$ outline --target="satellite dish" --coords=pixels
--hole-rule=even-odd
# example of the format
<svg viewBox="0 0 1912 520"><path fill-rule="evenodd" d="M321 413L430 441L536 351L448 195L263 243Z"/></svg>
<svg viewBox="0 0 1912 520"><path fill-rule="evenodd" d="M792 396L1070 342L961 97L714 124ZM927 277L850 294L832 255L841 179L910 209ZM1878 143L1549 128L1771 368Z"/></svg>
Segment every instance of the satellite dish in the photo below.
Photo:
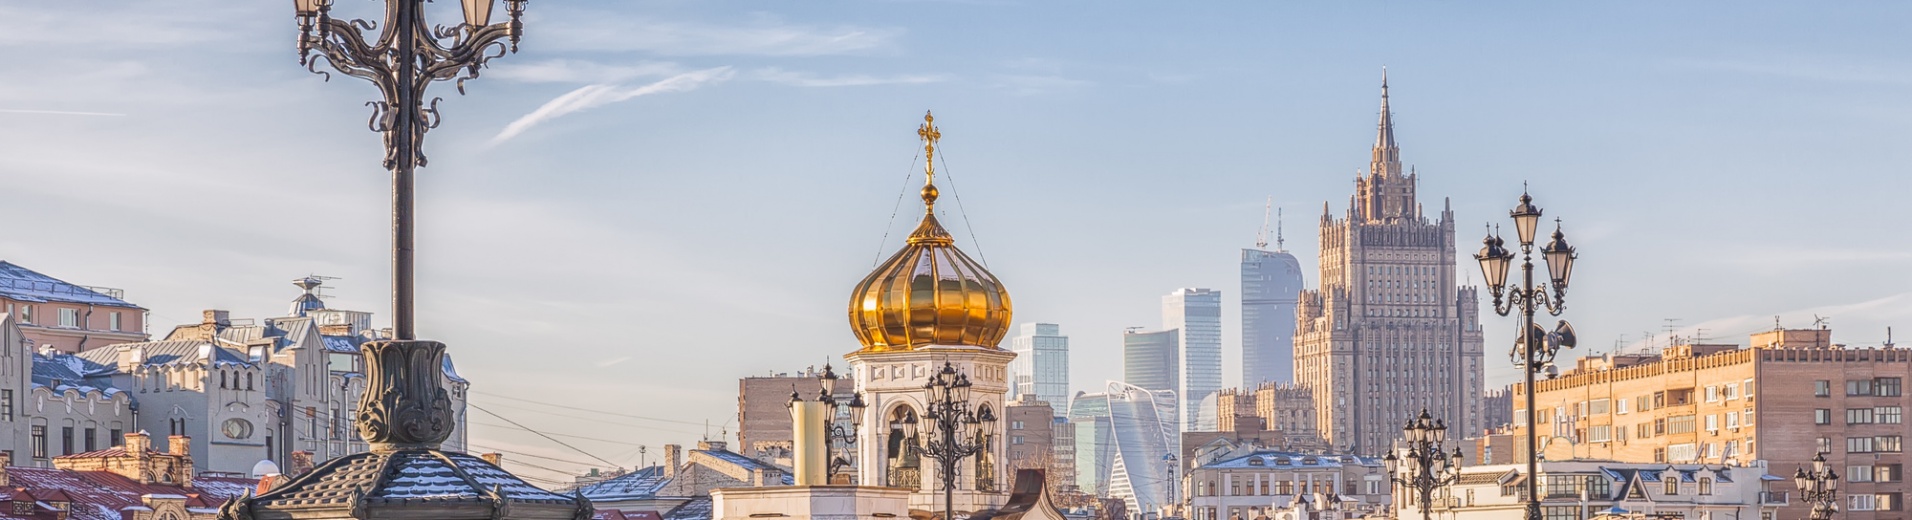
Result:
<svg viewBox="0 0 1912 520"><path fill-rule="evenodd" d="M268 475L281 474L281 469L277 464L270 460L261 460L255 464L251 471L251 476L255 478L260 478Z"/></svg>

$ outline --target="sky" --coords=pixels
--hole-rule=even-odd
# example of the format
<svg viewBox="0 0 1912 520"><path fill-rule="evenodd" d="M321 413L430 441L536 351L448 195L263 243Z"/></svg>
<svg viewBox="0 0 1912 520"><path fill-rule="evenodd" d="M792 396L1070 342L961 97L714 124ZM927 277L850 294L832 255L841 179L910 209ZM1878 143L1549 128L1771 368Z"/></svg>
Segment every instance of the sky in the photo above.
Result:
<svg viewBox="0 0 1912 520"><path fill-rule="evenodd" d="M1581 252L1566 310L1585 343L1567 356L1665 344L1666 333L1744 344L1750 332L1827 320L1837 343L1879 345L1891 326L1912 337L1912 236L1904 222L1912 137L1912 5L1901 3L1160 2L859 0L808 2L531 1L521 51L498 59L460 94L441 83L443 126L429 133L419 184L419 331L448 344L480 407L567 439L581 454L472 410L473 444L506 452L513 471L552 480L593 465L655 463L659 446L735 431L737 378L833 363L857 347L844 316L850 290L914 225L921 172L916 126L931 108L943 133L943 222L1012 292L1016 321L1058 323L1071 339L1072 387L1089 391L1120 375L1120 335L1125 326L1160 327L1160 297L1182 286L1224 291L1225 382L1239 382L1238 249L1253 246L1268 200L1283 210L1286 243L1315 279L1317 224L1324 201L1339 216L1373 145L1381 69L1387 66L1401 157L1421 173L1420 198L1431 215L1450 199L1459 225L1460 272L1479 280L1471 258L1483 225L1506 220L1524 181ZM331 307L386 313L388 180L377 135L365 129L373 87L352 77L313 75L297 64L291 7L278 2L0 2L0 198L0 258L76 283L123 288L160 332L215 307L245 318L283 315L299 275L328 275ZM1489 317L1487 378L1495 388L1518 376L1504 357L1515 319ZM379 2L338 0L334 17L377 17ZM430 16L456 21L456 2L437 2Z"/></svg>

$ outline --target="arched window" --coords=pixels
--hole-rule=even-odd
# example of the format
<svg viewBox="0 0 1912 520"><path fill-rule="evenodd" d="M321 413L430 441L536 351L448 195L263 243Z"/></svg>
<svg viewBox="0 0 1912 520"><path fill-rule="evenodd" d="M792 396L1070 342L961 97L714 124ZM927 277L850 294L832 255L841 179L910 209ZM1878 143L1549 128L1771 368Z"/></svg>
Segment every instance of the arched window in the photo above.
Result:
<svg viewBox="0 0 1912 520"><path fill-rule="evenodd" d="M1698 480L1698 494L1703 495L1711 495L1713 492L1713 479L1710 477L1703 477Z"/></svg>
<svg viewBox="0 0 1912 520"><path fill-rule="evenodd" d="M249 391L254 389L253 379L253 374L249 371L246 375L246 383L245 390Z"/></svg>
<svg viewBox="0 0 1912 520"><path fill-rule="evenodd" d="M1678 495L1678 480L1674 477L1668 477L1664 479L1664 494L1669 496Z"/></svg>
<svg viewBox="0 0 1912 520"><path fill-rule="evenodd" d="M223 370L219 370L219 389L227 389L228 385L227 376L227 371Z"/></svg>
<svg viewBox="0 0 1912 520"><path fill-rule="evenodd" d="M888 486L913 489L922 487L920 456L911 448L919 443L919 417L913 409L907 406L902 406L893 410L889 415L889 433L885 447Z"/></svg>

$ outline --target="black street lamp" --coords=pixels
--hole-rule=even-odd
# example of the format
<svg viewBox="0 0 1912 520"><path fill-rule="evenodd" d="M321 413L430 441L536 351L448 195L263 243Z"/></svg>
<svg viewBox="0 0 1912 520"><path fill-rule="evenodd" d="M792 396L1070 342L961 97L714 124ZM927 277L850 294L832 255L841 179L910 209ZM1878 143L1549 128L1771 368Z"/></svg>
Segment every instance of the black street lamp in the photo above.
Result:
<svg viewBox="0 0 1912 520"><path fill-rule="evenodd" d="M852 397L848 403L850 421L847 425L838 420L836 401L831 393L839 379L827 362L822 373L818 377L822 388L820 400L830 405L830 412L827 416L825 427L825 451L831 455L827 465L827 481L833 483L840 471L853 465L848 455L855 446L867 404L863 399L861 392L853 392Z"/></svg>
<svg viewBox="0 0 1912 520"><path fill-rule="evenodd" d="M1450 486L1458 476L1462 454L1458 446L1451 454L1445 451L1446 428L1443 421L1433 419L1427 410L1423 409L1419 416L1409 419L1403 429L1403 437L1406 442L1406 457L1398 458L1393 450L1384 457L1385 468L1392 482L1414 493L1424 519L1431 520L1431 510L1434 492ZM1409 475L1402 476L1399 469L1406 469ZM1404 459L1407 464L1405 468L1399 466Z"/></svg>
<svg viewBox="0 0 1912 520"><path fill-rule="evenodd" d="M1834 471L1826 467L1825 453L1819 453L1811 460L1814 470L1809 473L1802 467L1797 470L1794 476L1795 484L1801 492L1801 500L1812 505L1809 520L1830 520L1838 510L1837 486L1839 477Z"/></svg>
<svg viewBox="0 0 1912 520"><path fill-rule="evenodd" d="M1518 308L1524 321L1515 347L1510 353L1510 360L1522 368L1525 377L1526 417L1528 468L1526 508L1528 520L1541 520L1537 462L1539 458L1535 407L1536 395L1536 373L1546 370L1550 379L1559 372L1552 362L1561 348L1573 348L1577 342L1572 326L1562 319L1552 332L1545 332L1534 323L1535 314L1543 306L1550 315L1559 316L1564 310L1564 294L1569 284L1572 267L1577 255L1574 248L1568 244L1556 218L1556 230L1541 251L1549 270L1550 284L1535 284L1532 257L1535 231L1543 209L1533 205L1531 196L1524 192L1519 203L1510 213L1515 222L1521 252L1523 280L1518 287L1506 287L1507 275L1515 253L1505 249L1497 232L1490 232L1483 241L1484 246L1475 257L1480 264L1498 315L1507 316Z"/></svg>
<svg viewBox="0 0 1912 520"><path fill-rule="evenodd" d="M948 361L944 367L931 377L924 387L927 407L923 422L931 429L920 445L911 444L911 449L919 455L936 460L939 464L939 476L945 496L944 519L953 519L953 493L957 486L956 474L961 460L982 453L989 446L974 434L997 419L987 408L976 410L971 408L969 399L972 385L968 377L958 372ZM906 418L903 426L905 437L914 437L917 424Z"/></svg>

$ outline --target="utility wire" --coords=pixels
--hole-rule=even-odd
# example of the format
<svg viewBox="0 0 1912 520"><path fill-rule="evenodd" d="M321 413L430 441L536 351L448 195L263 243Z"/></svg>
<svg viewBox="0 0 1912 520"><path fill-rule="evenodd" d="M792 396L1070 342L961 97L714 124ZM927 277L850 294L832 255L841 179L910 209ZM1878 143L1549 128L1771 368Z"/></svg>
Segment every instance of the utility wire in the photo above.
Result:
<svg viewBox="0 0 1912 520"><path fill-rule="evenodd" d="M955 199L967 231L971 238L971 244L975 247L978 257L987 269L989 264L981 244L976 238L974 231L961 200L960 191L955 185L952 171L947 164L947 149L941 154L945 177L949 180L951 191Z"/></svg>
<svg viewBox="0 0 1912 520"><path fill-rule="evenodd" d="M568 434L554 433L547 434L548 435L616 444L620 444L630 446L645 446L641 444L629 442L594 438ZM525 428L473 422L472 424L489 427L531 431Z"/></svg>
<svg viewBox="0 0 1912 520"><path fill-rule="evenodd" d="M581 462L551 457L532 454L518 451L501 449L490 447L479 446L474 444L472 448L480 450L510 454L516 456L528 457L588 467L597 467L599 464L593 463Z"/></svg>
<svg viewBox="0 0 1912 520"><path fill-rule="evenodd" d="M602 418L585 417L532 408L505 405L505 407L515 409L556 416L593 421L598 424L639 428L661 431L684 435L698 435L698 433L647 425L630 424L604 421Z"/></svg>
<svg viewBox="0 0 1912 520"><path fill-rule="evenodd" d="M877 266L882 260L887 242L887 237L893 228L896 217L900 210L900 204L909 190L909 182L913 177L914 163L921 157L920 153L914 155L904 178L902 188L900 189L882 239L873 261L872 267Z"/></svg>
<svg viewBox="0 0 1912 520"><path fill-rule="evenodd" d="M529 431L553 442L593 458L613 467L617 467L616 463L610 461L592 454L581 449L538 431L529 428L517 422L485 409L475 404L467 404L473 408L505 421L527 431Z"/></svg>
<svg viewBox="0 0 1912 520"><path fill-rule="evenodd" d="M645 420L683 424L697 426L702 426L706 423L700 422L650 417L611 412L595 409L576 407L512 397L486 392L473 391L472 393L503 399L523 402L545 406L575 410Z"/></svg>

